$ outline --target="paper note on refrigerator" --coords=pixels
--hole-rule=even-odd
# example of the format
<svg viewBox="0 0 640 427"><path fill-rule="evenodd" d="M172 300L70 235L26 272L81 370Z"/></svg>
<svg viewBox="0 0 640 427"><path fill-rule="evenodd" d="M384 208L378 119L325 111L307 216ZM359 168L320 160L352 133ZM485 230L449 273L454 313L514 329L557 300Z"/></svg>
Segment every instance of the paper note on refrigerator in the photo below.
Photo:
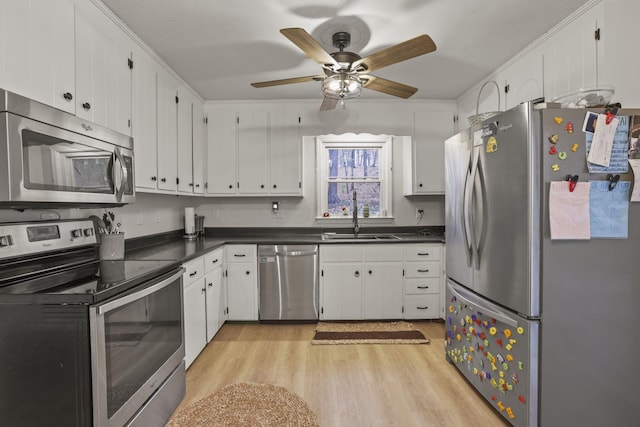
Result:
<svg viewBox="0 0 640 427"><path fill-rule="evenodd" d="M609 181L591 181L590 196L590 208L591 238L617 238L626 239L628 236L628 231L629 193L631 185L630 181L619 181L611 190Z"/></svg>
<svg viewBox="0 0 640 427"><path fill-rule="evenodd" d="M569 190L568 182L564 181L550 182L549 204L550 226L551 240L569 239L582 240L590 239L590 221L589 200L590 186L588 182L577 182L573 192Z"/></svg>
<svg viewBox="0 0 640 427"><path fill-rule="evenodd" d="M598 117L594 133L585 133L586 142L587 164L590 173L601 173L605 172L618 173L627 173L629 165L627 164L629 145L629 116L618 116L612 119L611 124L606 124L606 115L600 114Z"/></svg>

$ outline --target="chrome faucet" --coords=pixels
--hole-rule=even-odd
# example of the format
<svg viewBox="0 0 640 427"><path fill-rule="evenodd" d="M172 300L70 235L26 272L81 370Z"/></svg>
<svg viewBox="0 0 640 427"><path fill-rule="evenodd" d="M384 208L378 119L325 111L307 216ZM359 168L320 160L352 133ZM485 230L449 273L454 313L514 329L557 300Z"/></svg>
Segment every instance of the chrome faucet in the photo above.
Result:
<svg viewBox="0 0 640 427"><path fill-rule="evenodd" d="M357 196L357 195L356 191L353 191L353 217L354 235L358 236L357 235L359 231L358 218Z"/></svg>

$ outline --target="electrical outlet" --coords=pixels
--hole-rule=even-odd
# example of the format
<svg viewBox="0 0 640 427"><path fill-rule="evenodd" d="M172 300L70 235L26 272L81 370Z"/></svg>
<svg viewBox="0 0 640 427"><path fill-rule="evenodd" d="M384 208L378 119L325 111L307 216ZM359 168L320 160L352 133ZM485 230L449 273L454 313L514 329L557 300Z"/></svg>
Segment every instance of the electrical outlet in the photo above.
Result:
<svg viewBox="0 0 640 427"><path fill-rule="evenodd" d="M219 208L214 207L213 209L212 207L212 219L219 219L220 217L220 212Z"/></svg>
<svg viewBox="0 0 640 427"><path fill-rule="evenodd" d="M416 209L416 218L418 219L422 217L424 213L424 210L422 209Z"/></svg>

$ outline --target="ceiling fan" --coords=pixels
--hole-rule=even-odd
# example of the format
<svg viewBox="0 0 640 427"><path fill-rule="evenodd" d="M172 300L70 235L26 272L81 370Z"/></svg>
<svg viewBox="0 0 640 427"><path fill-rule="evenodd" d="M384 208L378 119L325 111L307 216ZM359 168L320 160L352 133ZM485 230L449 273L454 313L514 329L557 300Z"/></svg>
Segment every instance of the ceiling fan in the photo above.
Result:
<svg viewBox="0 0 640 427"><path fill-rule="evenodd" d="M424 34L414 38L374 53L364 58L355 53L343 50L350 45L351 37L349 33L345 31L336 32L332 38L333 46L340 50L329 54L307 31L301 28L286 28L279 31L297 46L309 57L317 62L322 66L324 74L252 83L253 87L259 88L312 81L322 82L321 87L324 98L320 110L329 110L335 108L339 101L344 105L344 100L359 97L363 87L369 89L406 99L413 95L419 89L404 84L371 75L370 72L406 60L435 51L437 46L428 35Z"/></svg>

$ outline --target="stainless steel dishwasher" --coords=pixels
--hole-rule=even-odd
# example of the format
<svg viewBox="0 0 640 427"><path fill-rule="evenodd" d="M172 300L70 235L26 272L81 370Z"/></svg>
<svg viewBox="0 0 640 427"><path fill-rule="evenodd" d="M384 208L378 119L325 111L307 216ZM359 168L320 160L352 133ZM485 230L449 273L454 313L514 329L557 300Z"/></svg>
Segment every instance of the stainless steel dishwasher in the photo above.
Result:
<svg viewBox="0 0 640 427"><path fill-rule="evenodd" d="M260 320L318 320L318 245L259 245L258 250L259 278L259 290L260 294L259 313Z"/></svg>

